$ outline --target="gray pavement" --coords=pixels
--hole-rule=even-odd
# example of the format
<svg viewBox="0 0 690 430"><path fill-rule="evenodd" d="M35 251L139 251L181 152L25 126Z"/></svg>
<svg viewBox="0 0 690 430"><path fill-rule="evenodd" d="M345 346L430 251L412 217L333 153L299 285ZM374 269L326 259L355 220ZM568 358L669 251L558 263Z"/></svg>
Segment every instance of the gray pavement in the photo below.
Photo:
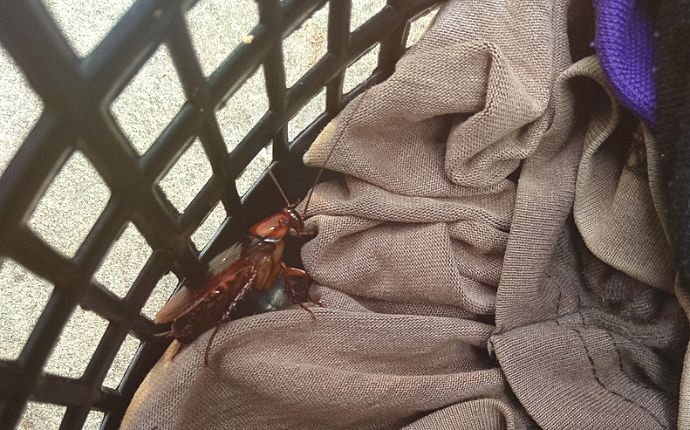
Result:
<svg viewBox="0 0 690 430"><path fill-rule="evenodd" d="M108 201L110 191L85 157L79 151L70 157L39 203L29 220L29 227L57 250L67 256L74 255ZM167 47L161 46L113 104L111 112L137 152L143 154L185 101ZM48 299L54 286L12 261L0 261L0 359L16 359ZM250 30L258 19L255 1L249 0L234 1L231 8L226 0L205 0L198 3L187 15L187 20L204 74L209 75ZM4 171L14 154L41 114L42 105L6 52L0 47L0 170ZM134 0L45 0L46 5L77 54L82 57L88 55ZM108 323L93 313L79 309L74 312L46 366L46 372L74 378L80 378ZM235 147L268 108L263 73L261 68L216 114L229 151ZM119 296L123 297L151 252L146 242L131 223L111 250L95 276L98 281ZM284 42L287 82L289 87L325 53L328 11L326 6ZM180 160L160 182L160 187L178 210L183 211L210 176L212 169L199 141L195 141ZM64 407L30 403L18 428L25 429L58 429ZM136 338L128 335L103 385L113 388L117 386L139 344ZM321 92L289 122L289 137L293 138L325 108L325 92ZM346 74L345 91L350 90L369 75L376 65L377 47L351 67ZM270 147L260 153L235 184L241 194L245 194L270 162ZM173 274L167 274L159 283L142 311L151 318L166 299L178 281ZM226 216L220 204L192 237L198 248L202 248L211 238ZM385 0L353 0L352 29L356 28L385 4ZM432 18L427 16L414 25L409 40L417 40ZM92 412L84 428L98 428L102 413Z"/></svg>

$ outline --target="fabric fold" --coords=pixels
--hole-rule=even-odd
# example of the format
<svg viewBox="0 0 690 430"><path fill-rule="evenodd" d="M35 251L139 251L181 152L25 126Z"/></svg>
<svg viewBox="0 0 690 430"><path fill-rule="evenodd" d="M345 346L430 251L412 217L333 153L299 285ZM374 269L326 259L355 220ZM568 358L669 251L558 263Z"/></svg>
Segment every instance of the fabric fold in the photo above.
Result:
<svg viewBox="0 0 690 430"><path fill-rule="evenodd" d="M551 158L539 159L540 151L552 152L546 143L523 168L518 184L513 220L497 296L496 313L497 330L491 338L491 344L512 390L533 419L544 428L673 428L675 424L680 362L688 334L687 320L674 296L669 294L668 275L671 269L668 249L650 191L645 165L633 172L630 152L646 150L627 124L622 124L617 107L595 57L589 57L578 62L565 71L556 85L555 102L585 97L590 108L586 111L556 109L553 126L544 141L560 145L560 170L569 174L547 180L543 175L544 163L554 165ZM547 207L551 215L549 225L535 223L534 213L545 213ZM634 219L603 215L604 210L614 212L627 210ZM558 196L549 200L534 197L537 186L542 196ZM608 151L601 155L595 153L603 145ZM578 94L572 91L574 81L578 84ZM638 186L620 187L628 181Z"/></svg>
<svg viewBox="0 0 690 430"><path fill-rule="evenodd" d="M490 429L563 428L644 429L675 427L681 363L688 337L687 319L672 288L674 272L658 212L658 153L649 137L635 138L637 129L622 117L594 54L581 58L583 40L571 40L568 29L592 26L588 5L561 0L543 2L455 0L447 2L426 34L399 62L390 78L355 98L321 133L303 159L308 166L321 167L332 150L327 167L342 177L316 186L305 224L317 235L301 248L302 262L316 284L325 308L312 307L316 321L299 308L244 318L221 326L206 369L202 363L208 332L173 358L171 349L158 363L135 395L122 428L195 429L245 428L356 429L486 428Z"/></svg>

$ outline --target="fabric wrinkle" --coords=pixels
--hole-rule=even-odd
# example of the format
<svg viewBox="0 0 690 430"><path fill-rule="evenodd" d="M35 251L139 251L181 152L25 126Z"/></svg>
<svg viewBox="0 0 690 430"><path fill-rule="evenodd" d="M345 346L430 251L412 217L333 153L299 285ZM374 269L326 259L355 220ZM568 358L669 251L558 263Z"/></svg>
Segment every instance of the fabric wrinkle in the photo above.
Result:
<svg viewBox="0 0 690 430"><path fill-rule="evenodd" d="M200 364L208 332L171 359L171 350L158 362L136 394L122 428L173 428L428 429L579 429L676 428L682 357L688 342L687 297L679 295L675 266L667 239L659 145L651 129L622 109L594 51L585 48L586 31L571 36L572 29L593 28L591 5L559 0L545 2L452 0L444 5L430 29L398 62L392 76L355 98L324 128L303 158L306 165L319 168L333 149L326 167L339 177L316 186L305 225L318 234L301 248L301 257L325 308L312 307L316 321L299 308L258 315L230 322L219 330L209 369Z"/></svg>

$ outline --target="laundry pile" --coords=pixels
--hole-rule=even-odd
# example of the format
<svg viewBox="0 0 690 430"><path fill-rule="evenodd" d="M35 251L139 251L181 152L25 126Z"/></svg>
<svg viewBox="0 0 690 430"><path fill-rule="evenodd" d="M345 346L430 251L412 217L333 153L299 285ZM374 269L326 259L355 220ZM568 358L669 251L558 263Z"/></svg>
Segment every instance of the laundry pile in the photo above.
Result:
<svg viewBox="0 0 690 430"><path fill-rule="evenodd" d="M595 2L491 0L450 0L421 40L399 61L392 76L355 99L323 131L304 158L309 165L321 167L332 150L327 169L342 173L342 179L319 184L312 199L307 226L318 234L301 249L305 268L315 281L325 308L312 307L316 321L299 308L261 314L222 325L207 368L202 363L209 332L174 357L170 349L141 385L125 417L122 428L193 429L250 428L329 429L491 429L548 428L655 429L690 428L690 383L681 378L688 339L689 219L690 102L688 89L690 10L686 1L599 0Z"/></svg>

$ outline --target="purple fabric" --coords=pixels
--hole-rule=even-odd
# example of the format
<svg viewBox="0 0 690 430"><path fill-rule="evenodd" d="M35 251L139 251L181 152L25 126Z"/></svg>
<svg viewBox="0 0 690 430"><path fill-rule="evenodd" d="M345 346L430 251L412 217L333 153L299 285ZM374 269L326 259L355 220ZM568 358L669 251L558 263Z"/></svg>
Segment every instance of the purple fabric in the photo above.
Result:
<svg viewBox="0 0 690 430"><path fill-rule="evenodd" d="M656 92L654 76L655 55L654 30L650 13L644 2L640 0L594 0L596 12L596 26L595 47L599 55L602 66L621 102L647 123L654 125L656 106Z"/></svg>

